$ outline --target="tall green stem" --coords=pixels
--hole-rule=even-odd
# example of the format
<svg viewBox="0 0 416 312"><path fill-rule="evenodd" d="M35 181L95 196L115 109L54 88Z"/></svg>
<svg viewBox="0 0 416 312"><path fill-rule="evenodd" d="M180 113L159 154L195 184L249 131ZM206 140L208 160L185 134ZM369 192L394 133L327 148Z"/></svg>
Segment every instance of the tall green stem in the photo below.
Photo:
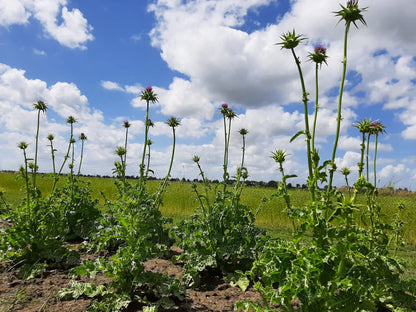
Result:
<svg viewBox="0 0 416 312"><path fill-rule="evenodd" d="M302 95L302 101L304 105L304 114L305 132L307 147L307 157L308 163L309 179L312 179L313 175L312 167L311 150L311 137L309 127L308 103L308 94L306 91L303 75L302 70L300 64L299 58L297 57L293 48L291 48L292 54L295 60L298 70L301 83L303 97ZM311 192L312 200L316 199L315 198L315 185L311 186Z"/></svg>
<svg viewBox="0 0 416 312"><path fill-rule="evenodd" d="M77 175L79 176L81 171L81 167L83 158L84 142L84 140L81 140L81 150L80 161Z"/></svg>
<svg viewBox="0 0 416 312"><path fill-rule="evenodd" d="M147 147L148 133L149 127L148 122L149 124L149 106L150 100L146 100L146 105L147 105L146 109L145 128L145 135L143 151L142 155L142 159L140 167L140 181L142 184L144 177L144 171L145 163L144 165L146 152Z"/></svg>
<svg viewBox="0 0 416 312"><path fill-rule="evenodd" d="M35 154L34 163L33 182L33 186L36 190L36 176L38 168L37 164L38 148L39 129L40 127L40 116L41 110L38 110L37 123L37 129L35 141Z"/></svg>
<svg viewBox="0 0 416 312"><path fill-rule="evenodd" d="M319 96L318 74L319 67L318 69L319 64L317 63L316 62L315 75L315 108L313 125L312 134L312 140L311 145L312 151L315 151L315 139L316 131L317 117L319 106L318 102Z"/></svg>
<svg viewBox="0 0 416 312"><path fill-rule="evenodd" d="M377 153L378 137L378 133L376 133L375 141L375 145L374 160L374 188L376 189L377 180L376 173L376 161Z"/></svg>
<svg viewBox="0 0 416 312"><path fill-rule="evenodd" d="M176 144L176 132L174 127L172 127L173 135L173 143L171 157L169 168L165 178L160 187L158 193L157 204L157 208L161 201L161 196L165 190L167 185L168 179L170 177L171 169L172 169L175 152Z"/></svg>
<svg viewBox="0 0 416 312"><path fill-rule="evenodd" d="M228 150L227 135L227 131L226 116L223 116L224 130L224 154L223 169L223 173L224 189L225 191L227 176L228 156Z"/></svg>
<svg viewBox="0 0 416 312"><path fill-rule="evenodd" d="M71 130L70 133L70 137L67 152L65 156L62 164L57 175L55 175L54 183L52 188L52 192L53 192L55 188L58 181L59 177L61 174L63 169L66 162L69 157L70 149L71 151L71 146L73 139L73 125L74 124L70 123Z"/></svg>
<svg viewBox="0 0 416 312"><path fill-rule="evenodd" d="M345 79L346 75L347 61L347 42L348 34L350 26L350 23L346 23L345 33L344 38L344 57L342 62L343 64L343 68L341 81L338 100L337 124L336 132L333 149L331 161L333 168L331 168L328 189L329 192L332 188L333 177L335 170L335 160L338 142L339 137L340 133L340 128L342 117L341 113L342 105L342 101Z"/></svg>
<svg viewBox="0 0 416 312"><path fill-rule="evenodd" d="M365 136L365 132L364 131L362 135L361 152L361 159L359 164L358 165L359 169L358 176L361 177L364 167L364 158L365 146L366 146L365 142L366 138Z"/></svg>
<svg viewBox="0 0 416 312"><path fill-rule="evenodd" d="M367 140L366 155L366 181L369 182L369 152L370 138L371 134L368 134Z"/></svg>

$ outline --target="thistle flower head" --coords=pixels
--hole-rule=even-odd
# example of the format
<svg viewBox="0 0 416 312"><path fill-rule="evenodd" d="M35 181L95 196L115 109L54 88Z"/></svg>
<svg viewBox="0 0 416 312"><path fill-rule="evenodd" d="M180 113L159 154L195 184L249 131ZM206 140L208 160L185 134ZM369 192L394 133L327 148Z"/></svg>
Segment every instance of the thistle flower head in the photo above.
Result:
<svg viewBox="0 0 416 312"><path fill-rule="evenodd" d="M274 151L270 157L274 159L276 163L282 164L285 160L288 155L284 150L276 150L275 153Z"/></svg>
<svg viewBox="0 0 416 312"><path fill-rule="evenodd" d="M222 104L219 110L219 111L223 116L228 118L231 119L237 116L233 110L228 106L229 105L225 103L223 104Z"/></svg>
<svg viewBox="0 0 416 312"><path fill-rule="evenodd" d="M49 134L47 137L48 140L52 142L54 139L54 135L53 134Z"/></svg>
<svg viewBox="0 0 416 312"><path fill-rule="evenodd" d="M81 133L79 137L79 140L83 140L81 141L86 140L87 140L87 138L84 133Z"/></svg>
<svg viewBox="0 0 416 312"><path fill-rule="evenodd" d="M33 104L33 108L36 110L44 112L46 112L47 108L48 108L46 104L42 101L38 101L37 103Z"/></svg>
<svg viewBox="0 0 416 312"><path fill-rule="evenodd" d="M309 53L308 58L309 56L309 60L321 65L323 63L327 64L327 61L326 61L328 57L326 54L327 49L321 45L315 46L314 53Z"/></svg>
<svg viewBox="0 0 416 312"><path fill-rule="evenodd" d="M141 99L147 101L147 102L151 102L153 103L158 101L157 94L154 93L152 88L153 87L149 86L143 91L142 92L140 96Z"/></svg>
<svg viewBox="0 0 416 312"><path fill-rule="evenodd" d="M370 131L370 129L371 119L369 119L365 118L364 120L358 121L354 124L352 125L355 127L360 131L358 132L364 133L362 134L369 133Z"/></svg>
<svg viewBox="0 0 416 312"><path fill-rule="evenodd" d="M25 150L28 146L28 144L27 143L22 141L22 143L21 141L18 145L18 149L19 148L23 150Z"/></svg>
<svg viewBox="0 0 416 312"><path fill-rule="evenodd" d="M341 173L345 176L347 176L352 172L348 169L350 168L345 167L341 169Z"/></svg>
<svg viewBox="0 0 416 312"><path fill-rule="evenodd" d="M200 157L196 155L191 159L196 163L198 163L200 161Z"/></svg>
<svg viewBox="0 0 416 312"><path fill-rule="evenodd" d="M122 147L117 147L115 151L115 154L121 157L122 155L123 157L126 153L126 149Z"/></svg>
<svg viewBox="0 0 416 312"><path fill-rule="evenodd" d="M276 43L276 45L280 45L282 46L281 49L293 49L298 46L301 42L302 41L308 39L302 36L304 35L296 35L295 31L294 29L291 33L290 31L284 34L279 38L283 41L279 43Z"/></svg>
<svg viewBox="0 0 416 312"><path fill-rule="evenodd" d="M174 128L180 125L180 121L179 119L175 117L172 117L168 119L166 123L169 125L167 126Z"/></svg>
<svg viewBox="0 0 416 312"><path fill-rule="evenodd" d="M228 110L229 109L228 104L224 103L223 103L220 108L219 110L221 114L225 115L225 114Z"/></svg>
<svg viewBox="0 0 416 312"><path fill-rule="evenodd" d="M77 121L73 116L69 116L66 121L66 123L71 124L73 124L77 122Z"/></svg>
<svg viewBox="0 0 416 312"><path fill-rule="evenodd" d="M148 138L146 145L150 146L151 145L153 144L153 141L149 139Z"/></svg>
<svg viewBox="0 0 416 312"><path fill-rule="evenodd" d="M339 11L333 12L336 16L340 16L340 18L339 22L343 20L345 20L346 25L352 24L351 23L351 22L358 28L356 21L359 21L366 25L366 23L362 14L362 12L366 11L368 7L364 8L359 8L358 5L358 0L349 0L346 6L340 5L342 9Z"/></svg>
<svg viewBox="0 0 416 312"><path fill-rule="evenodd" d="M386 133L386 127L379 121L373 121L375 122L371 122L369 126L369 132L372 134Z"/></svg>
<svg viewBox="0 0 416 312"><path fill-rule="evenodd" d="M239 131L239 133L243 136L247 135L248 131L247 129L243 128L242 127Z"/></svg>
<svg viewBox="0 0 416 312"><path fill-rule="evenodd" d="M125 128L129 128L131 125L128 120L125 120L123 123L123 127Z"/></svg>
<svg viewBox="0 0 416 312"><path fill-rule="evenodd" d="M77 141L73 138L70 139L70 144L73 144Z"/></svg>

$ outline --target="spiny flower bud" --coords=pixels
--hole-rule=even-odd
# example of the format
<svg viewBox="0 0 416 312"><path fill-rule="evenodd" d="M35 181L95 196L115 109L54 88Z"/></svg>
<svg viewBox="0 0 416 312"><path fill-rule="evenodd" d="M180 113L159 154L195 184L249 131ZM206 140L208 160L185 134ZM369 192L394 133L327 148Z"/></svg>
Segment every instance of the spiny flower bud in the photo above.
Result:
<svg viewBox="0 0 416 312"><path fill-rule="evenodd" d="M126 153L126 152L125 148L121 147L117 147L115 151L115 155L116 154L121 157L122 155L123 157Z"/></svg>
<svg viewBox="0 0 416 312"><path fill-rule="evenodd" d="M198 163L200 161L200 157L196 155L191 159L196 163Z"/></svg>
<svg viewBox="0 0 416 312"><path fill-rule="evenodd" d="M128 120L125 120L123 123L123 127L125 128L129 128L131 125Z"/></svg>
<svg viewBox="0 0 416 312"><path fill-rule="evenodd" d="M247 129L243 128L239 130L239 133L244 136L245 135L247 135L248 131Z"/></svg>
<svg viewBox="0 0 416 312"><path fill-rule="evenodd" d="M48 107L47 106L43 101L38 101L37 103L33 104L33 108L36 110L38 110L44 112L46 111Z"/></svg>
<svg viewBox="0 0 416 312"><path fill-rule="evenodd" d="M282 164L285 160L286 156L288 156L284 150L276 150L275 153L274 151L270 157L274 159L276 163Z"/></svg>
<svg viewBox="0 0 416 312"><path fill-rule="evenodd" d="M347 26L348 25L352 22L358 29L358 27L355 21L360 21L365 25L367 24L366 23L362 14L360 13L365 12L367 8L359 8L358 5L358 0L349 0L345 8L342 4L341 6L342 10L334 12L336 16L340 16L341 17L339 21L340 22L341 20L345 20Z"/></svg>
<svg viewBox="0 0 416 312"><path fill-rule="evenodd" d="M314 53L309 53L308 57L310 58L308 59L318 64L322 64L323 63L327 64L327 62L326 60L328 56L326 55L326 51L327 49L321 45L315 46Z"/></svg>
<svg viewBox="0 0 416 312"><path fill-rule="evenodd" d="M54 139L54 135L53 134L49 134L47 137L48 140L52 142Z"/></svg>
<svg viewBox="0 0 416 312"><path fill-rule="evenodd" d="M25 150L28 146L28 144L27 143L22 141L22 143L21 141L18 145L18 149L19 148L23 150Z"/></svg>
<svg viewBox="0 0 416 312"><path fill-rule="evenodd" d="M81 135L79 137L80 140L87 140L87 138L84 133L81 133Z"/></svg>
<svg viewBox="0 0 416 312"><path fill-rule="evenodd" d="M158 95L154 93L152 87L148 86L142 93L140 96L141 99L146 101L151 102L153 103L158 101L157 96Z"/></svg>
<svg viewBox="0 0 416 312"><path fill-rule="evenodd" d="M178 118L172 117L171 118L170 117L166 123L171 127L174 128L180 125L180 120Z"/></svg>
<svg viewBox="0 0 416 312"><path fill-rule="evenodd" d="M282 46L281 49L285 48L286 49L293 49L299 45L299 44L302 40L306 40L308 38L303 37L303 35L296 35L295 31L294 29L291 33L290 31L284 34L280 37L282 41L283 42L277 43L276 44L276 45L280 45Z"/></svg>
<svg viewBox="0 0 416 312"><path fill-rule="evenodd" d="M73 116L69 116L66 121L66 123L71 124L78 122L77 121Z"/></svg>

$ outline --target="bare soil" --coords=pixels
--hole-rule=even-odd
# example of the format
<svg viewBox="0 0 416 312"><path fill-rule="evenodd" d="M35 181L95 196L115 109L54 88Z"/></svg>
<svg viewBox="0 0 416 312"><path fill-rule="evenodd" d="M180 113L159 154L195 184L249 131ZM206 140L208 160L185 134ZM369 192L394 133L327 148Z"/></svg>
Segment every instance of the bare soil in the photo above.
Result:
<svg viewBox="0 0 416 312"><path fill-rule="evenodd" d="M80 298L76 300L64 301L57 298L57 294L60 289L70 287L72 281L68 276L68 271L62 270L48 270L43 273L41 277L28 280L19 279L10 263L4 262L0 264L0 312L13 311L20 311L31 312L35 311L44 312L67 312L65 311L78 312L85 311L91 303L91 299L85 298ZM249 289L244 292L237 287L233 287L221 277L213 275L208 275L203 281L201 285L198 289L187 289L187 295L186 299L178 304L178 308L172 311L182 312L211 311L225 312L226 311L234 311L234 303L238 301L249 299L255 301L260 300L260 297L254 289ZM153 259L144 263L146 270L169 274L167 275L181 279L182 269L181 264L175 264L169 259ZM139 307L132 304L124 312L131 312L142 311ZM91 258L91 255L83 255L82 258ZM105 283L105 280L99 283Z"/></svg>

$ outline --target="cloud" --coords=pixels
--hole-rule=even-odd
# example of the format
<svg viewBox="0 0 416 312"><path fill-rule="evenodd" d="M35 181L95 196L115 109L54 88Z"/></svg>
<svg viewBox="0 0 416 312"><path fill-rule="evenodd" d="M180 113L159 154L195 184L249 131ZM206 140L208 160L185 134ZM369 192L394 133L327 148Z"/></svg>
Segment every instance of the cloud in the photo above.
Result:
<svg viewBox="0 0 416 312"><path fill-rule="evenodd" d="M124 88L119 85L118 83L110 81L101 81L101 86L105 89L109 90L124 91Z"/></svg>
<svg viewBox="0 0 416 312"><path fill-rule="evenodd" d="M47 55L45 51L36 49L33 49L34 54L38 55L45 56Z"/></svg>
<svg viewBox="0 0 416 312"><path fill-rule="evenodd" d="M26 10L24 4L20 1L0 0L0 25L6 27L15 24L26 24L31 14Z"/></svg>
<svg viewBox="0 0 416 312"><path fill-rule="evenodd" d="M46 34L56 40L62 45L72 49L78 49L85 50L87 42L95 39L91 33L93 28L84 17L81 11L75 8L70 11L67 6L67 0L15 0L11 1L5 0L0 0L0 25L5 27L15 24L28 24L30 16L37 19L42 25ZM62 18L62 22L58 23L58 18Z"/></svg>

